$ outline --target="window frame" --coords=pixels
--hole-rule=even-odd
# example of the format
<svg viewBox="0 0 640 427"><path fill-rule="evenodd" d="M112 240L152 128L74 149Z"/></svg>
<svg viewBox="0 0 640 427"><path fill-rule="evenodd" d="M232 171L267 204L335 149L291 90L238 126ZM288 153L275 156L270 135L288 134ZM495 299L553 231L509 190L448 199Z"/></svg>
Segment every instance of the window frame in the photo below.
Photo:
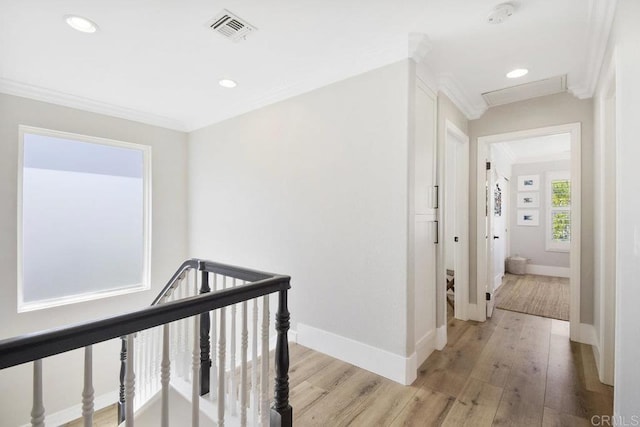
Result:
<svg viewBox="0 0 640 427"><path fill-rule="evenodd" d="M18 129L19 137L18 145L17 196L17 312L20 313L84 302L115 296L129 294L151 289L151 243L152 231L151 227L152 219L151 214L152 202L151 197L152 171L151 146L104 138L30 126L21 124ZM140 151L143 159L142 184L143 221L142 225L143 243L141 282L127 285L114 285L107 289L88 292L27 302L24 301L24 254L23 250L24 226L23 222L24 172L24 143L27 134L37 135L106 146L130 149Z"/></svg>
<svg viewBox="0 0 640 427"><path fill-rule="evenodd" d="M574 226L571 222L572 216L571 214L573 201L573 188L571 180L571 175L569 171L553 171L546 174L546 194L545 198L547 207L546 208L546 218L547 218L545 230L545 250L551 252L570 252L572 232L568 241L559 241L552 238L553 234L553 212L565 212L569 213L570 223L570 230ZM570 202L568 207L552 207L552 201L553 194L552 187L552 181L567 180L570 184Z"/></svg>

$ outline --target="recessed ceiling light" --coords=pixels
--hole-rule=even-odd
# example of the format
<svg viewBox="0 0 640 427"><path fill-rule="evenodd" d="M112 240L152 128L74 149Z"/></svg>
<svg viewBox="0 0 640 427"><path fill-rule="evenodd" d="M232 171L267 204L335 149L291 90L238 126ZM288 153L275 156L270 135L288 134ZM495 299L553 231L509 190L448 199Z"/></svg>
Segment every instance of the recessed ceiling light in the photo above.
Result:
<svg viewBox="0 0 640 427"><path fill-rule="evenodd" d="M528 70L526 69L515 69L511 71L506 75L506 76L511 79L518 78L528 74Z"/></svg>
<svg viewBox="0 0 640 427"><path fill-rule="evenodd" d="M66 23L74 29L81 32L88 33L95 33L98 28L96 24L90 20L86 18L80 16L74 15L66 15L65 18Z"/></svg>
<svg viewBox="0 0 640 427"><path fill-rule="evenodd" d="M219 85L226 88L233 88L237 86L237 82L233 80L229 79L222 79L220 80L219 81Z"/></svg>

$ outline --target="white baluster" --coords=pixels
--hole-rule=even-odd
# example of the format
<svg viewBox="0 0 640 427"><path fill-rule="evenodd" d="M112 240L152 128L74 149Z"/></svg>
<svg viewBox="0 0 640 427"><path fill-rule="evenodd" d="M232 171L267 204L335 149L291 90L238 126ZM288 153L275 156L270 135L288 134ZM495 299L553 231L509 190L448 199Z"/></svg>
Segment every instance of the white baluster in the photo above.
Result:
<svg viewBox="0 0 640 427"><path fill-rule="evenodd" d="M161 427L169 427L169 392L170 370L170 324L164 324L163 327L162 355L161 370L162 403L161 416Z"/></svg>
<svg viewBox="0 0 640 427"><path fill-rule="evenodd" d="M92 346L86 346L84 354L84 386L82 394L82 414L85 427L92 427L93 423L94 405L94 390L92 382Z"/></svg>
<svg viewBox="0 0 640 427"><path fill-rule="evenodd" d="M226 357L226 308L222 308L219 310L220 314L219 322L218 353L218 393L217 397L218 419L218 427L224 427L225 417L225 379ZM222 283L222 288L225 289L226 280L223 276Z"/></svg>
<svg viewBox="0 0 640 427"><path fill-rule="evenodd" d="M252 332L252 369L251 373L252 397L251 405L252 411L252 425L257 427L258 423L259 393L258 376L258 298L253 299Z"/></svg>
<svg viewBox="0 0 640 427"><path fill-rule="evenodd" d="M128 351L128 356L132 363L132 371L135 372L136 376L139 376L140 370L140 357L133 357L133 351ZM141 340L137 334L133 336L137 344L135 347L136 351L140 352L140 344ZM135 400L131 401L134 411L137 403L137 399L139 398L138 393L139 395L139 389L138 392L134 396ZM135 379L138 380L138 378Z"/></svg>
<svg viewBox="0 0 640 427"><path fill-rule="evenodd" d="M147 401L159 390L156 387L157 379L159 375L158 365L158 356L160 353L158 350L158 346L159 338L157 332L159 328L153 328L149 330L149 358L148 362L149 367L148 371L149 377L148 379L149 383L149 391L147 395Z"/></svg>
<svg viewBox="0 0 640 427"><path fill-rule="evenodd" d="M238 415L238 385L236 371L236 316L237 318L236 309L236 304L231 306L231 381L231 396L229 402L231 406L231 415L235 416ZM233 285L234 289L238 285L236 279L233 279Z"/></svg>
<svg viewBox="0 0 640 427"><path fill-rule="evenodd" d="M237 400L236 365L236 306L235 304L231 306L231 338L230 349L231 353L230 368L230 398L229 402L232 416L237 416ZM234 280L234 288L235 286L235 278Z"/></svg>
<svg viewBox="0 0 640 427"><path fill-rule="evenodd" d="M153 376L154 380L153 387L154 394L161 389L160 379L163 347L163 329L161 333L160 328L154 328L154 349L152 353L155 361L154 366Z"/></svg>
<svg viewBox="0 0 640 427"><path fill-rule="evenodd" d="M177 373L179 377L186 378L185 370L184 357L185 349L187 348L186 343L186 332L185 328L186 324L184 319L176 322L178 326L177 349ZM178 301L184 298L186 290L181 281L178 291Z"/></svg>
<svg viewBox="0 0 640 427"><path fill-rule="evenodd" d="M182 355L183 355L182 361L183 365L184 377L188 382L191 374L191 351L190 353L191 345L191 325L188 318L184 318L186 319L182 319L183 328L184 346ZM189 270L187 276L183 285L184 293L184 298L187 298L191 296L191 288L189 285L190 276L193 270Z"/></svg>
<svg viewBox="0 0 640 427"><path fill-rule="evenodd" d="M245 300L242 304L242 316L241 349L241 373L240 396L240 412L241 426L246 427L247 421L247 358L248 336L248 328L247 324L248 312L247 314L248 305Z"/></svg>
<svg viewBox="0 0 640 427"><path fill-rule="evenodd" d="M211 336L210 345L211 356L210 358L212 362L211 372L210 397L216 397L218 381L217 372L217 312L213 311L215 312L211 312L211 325L210 332ZM217 289L217 274L213 274L212 287L212 292L215 292Z"/></svg>
<svg viewBox="0 0 640 427"><path fill-rule="evenodd" d="M192 363L192 427L199 427L199 411L200 413L199 405L200 401L199 392L199 387L200 353L199 336L200 316L195 314L193 324L194 325L193 332L193 340ZM197 274L193 275L197 278Z"/></svg>
<svg viewBox="0 0 640 427"><path fill-rule="evenodd" d="M150 341L151 337L150 330L146 330L141 333L143 337L142 345L143 345L141 354L142 358L140 361L141 369L140 373L142 381L139 381L139 389L140 389L138 401L139 403L137 407L142 406L149 396L150 370L151 366L150 365L151 358L150 351L151 345Z"/></svg>
<svg viewBox="0 0 640 427"><path fill-rule="evenodd" d="M260 410L261 414L261 425L264 427L268 426L270 417L268 395L269 363L269 296L265 295L263 298L262 338L261 365L261 406Z"/></svg>
<svg viewBox="0 0 640 427"><path fill-rule="evenodd" d="M129 334L127 337L127 355L125 379L125 427L134 427L134 408L135 386L135 371L134 373L135 359L134 334Z"/></svg>
<svg viewBox="0 0 640 427"><path fill-rule="evenodd" d="M45 409L43 403L43 394L42 371L42 360L41 359L33 361L33 404L31 414L31 425L34 427L44 427L45 413Z"/></svg>
<svg viewBox="0 0 640 427"><path fill-rule="evenodd" d="M180 321L173 321L170 326L170 336L171 340L170 349L170 359L174 361L173 368L174 373L177 375L179 368L178 369L179 361L179 355L178 351L179 347L179 333ZM178 282L172 293L171 301L176 301L178 297L178 288L180 284L180 279L178 279Z"/></svg>

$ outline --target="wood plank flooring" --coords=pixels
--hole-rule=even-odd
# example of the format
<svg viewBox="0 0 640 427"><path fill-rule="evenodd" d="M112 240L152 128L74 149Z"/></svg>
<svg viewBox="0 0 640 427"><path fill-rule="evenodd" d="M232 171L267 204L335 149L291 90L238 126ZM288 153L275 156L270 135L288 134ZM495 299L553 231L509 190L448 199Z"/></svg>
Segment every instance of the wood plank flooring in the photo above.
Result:
<svg viewBox="0 0 640 427"><path fill-rule="evenodd" d="M117 426L117 406L118 405L114 404L109 406L94 413L93 422L93 427L113 427ZM83 427L84 423L82 419L79 419L72 422L63 425L62 427Z"/></svg>
<svg viewBox="0 0 640 427"><path fill-rule="evenodd" d="M452 426L589 426L592 415L612 415L613 388L599 383L591 346L570 342L568 322L496 309L493 318L484 323L464 322L451 318L448 323L449 344L441 351L434 352L420 369L417 380L410 386L403 386L367 371L296 344L290 344L290 399L294 413L294 425L302 427L313 426Z"/></svg>
<svg viewBox="0 0 640 427"><path fill-rule="evenodd" d="M410 386L403 386L295 344L290 345L293 368L290 377L292 387L291 402L294 409L294 425L299 426L571 426L590 425L589 420L593 415L608 415L612 414L613 388L599 383L591 346L569 342L568 322L497 309L493 318L483 323L449 320L449 344L441 351L434 352L420 369L418 379ZM319 364L314 372L310 365Z"/></svg>

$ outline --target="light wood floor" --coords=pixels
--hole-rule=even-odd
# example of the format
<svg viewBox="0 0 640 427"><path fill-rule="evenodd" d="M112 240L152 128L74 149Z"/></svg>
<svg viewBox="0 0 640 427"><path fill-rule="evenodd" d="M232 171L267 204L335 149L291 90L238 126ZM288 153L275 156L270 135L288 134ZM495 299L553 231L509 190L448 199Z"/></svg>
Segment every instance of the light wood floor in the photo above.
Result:
<svg viewBox="0 0 640 427"><path fill-rule="evenodd" d="M448 344L443 351L435 351L419 370L419 378L410 386L403 386L367 371L296 344L290 344L290 399L294 413L294 425L299 427L316 426L463 426L590 426L589 418L594 415L608 415L612 413L613 388L602 384L598 380L591 346L569 342L568 322L496 309L493 318L484 323L464 322L451 318L448 323ZM115 420L116 410L112 410L107 419ZM108 422L99 426L115 426L115 422Z"/></svg>
<svg viewBox="0 0 640 427"><path fill-rule="evenodd" d="M449 343L443 351L435 351L420 369L419 376L413 385L405 387L361 369L297 345L291 345L292 365L290 370L291 398L296 426L428 426L435 425L458 426L485 426L494 425L517 426L588 426L591 415L612 414L613 388L599 383L591 347L569 342L567 322L496 309L494 318L484 323L464 322L453 319L449 322Z"/></svg>
<svg viewBox="0 0 640 427"><path fill-rule="evenodd" d="M93 419L93 427L117 427L117 406L118 405L114 404L101 410L95 412ZM84 423L82 419L79 419L72 422L63 425L62 427L83 427Z"/></svg>

